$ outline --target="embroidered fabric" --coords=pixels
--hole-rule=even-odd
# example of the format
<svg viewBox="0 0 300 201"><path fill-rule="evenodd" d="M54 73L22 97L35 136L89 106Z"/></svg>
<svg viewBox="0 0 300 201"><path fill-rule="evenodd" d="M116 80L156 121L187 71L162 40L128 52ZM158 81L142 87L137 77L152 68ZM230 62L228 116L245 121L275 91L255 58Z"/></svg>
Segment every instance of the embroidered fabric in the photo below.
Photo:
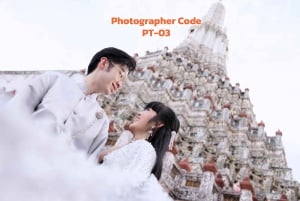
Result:
<svg viewBox="0 0 300 201"><path fill-rule="evenodd" d="M127 144L133 141L134 136L133 135L129 130L124 130L121 134L117 141L115 145L118 146L122 146Z"/></svg>
<svg viewBox="0 0 300 201"><path fill-rule="evenodd" d="M156 154L154 149L150 143L144 140L137 140L126 145L119 149L114 151L109 154L104 158L103 165L100 166L99 171L104 172L110 172L109 175L105 176L104 181L111 180L110 175L115 175L114 176L115 182L115 189L111 190L108 189L105 191L108 197L111 193L111 201L123 200L127 201L146 201L155 200L166 201L170 201L171 199L168 195L163 189L153 174L151 174L151 171L156 159Z"/></svg>

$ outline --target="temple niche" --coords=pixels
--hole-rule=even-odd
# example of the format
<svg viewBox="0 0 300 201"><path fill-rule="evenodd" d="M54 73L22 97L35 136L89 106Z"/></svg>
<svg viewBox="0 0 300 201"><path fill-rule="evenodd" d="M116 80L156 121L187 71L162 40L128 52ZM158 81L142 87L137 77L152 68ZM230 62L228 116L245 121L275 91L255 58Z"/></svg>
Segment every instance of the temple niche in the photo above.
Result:
<svg viewBox="0 0 300 201"><path fill-rule="evenodd" d="M202 19L202 24L190 28L186 37L175 49L170 50L166 47L156 51L147 51L145 55L135 55L137 62L137 69L129 75L129 79L119 93L113 96L99 97L99 102L111 118L107 147L113 146L120 134L125 128L136 112L142 108L148 102L153 100L164 102L175 110L181 123L181 127L177 137L175 146L166 152L162 175L160 182L165 189L175 201L194 201L198 200L219 201L248 201L252 200L265 201L291 201L300 200L299 183L293 179L292 169L288 167L282 142L283 133L279 130L272 136L267 135L264 122L256 120L251 101L249 88L241 89L239 83L231 83L226 68L226 62L228 51L228 38L223 25L225 14L225 8L220 1L211 6L208 12ZM0 75L3 80L10 80L12 76L4 72ZM7 87L5 97L13 96L13 90ZM32 73L24 73L26 78L30 78ZM71 76L75 73L65 72ZM4 89L0 88L0 96Z"/></svg>

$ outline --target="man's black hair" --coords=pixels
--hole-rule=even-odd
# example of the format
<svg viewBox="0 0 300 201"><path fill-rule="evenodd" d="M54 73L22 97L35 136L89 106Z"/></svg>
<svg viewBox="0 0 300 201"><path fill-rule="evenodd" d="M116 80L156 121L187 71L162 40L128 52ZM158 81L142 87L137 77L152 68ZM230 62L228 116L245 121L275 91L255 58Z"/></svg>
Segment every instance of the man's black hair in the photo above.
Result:
<svg viewBox="0 0 300 201"><path fill-rule="evenodd" d="M102 57L107 57L107 59L111 62L115 64L124 65L126 65L129 71L129 72L134 71L136 66L136 62L135 59L122 50L112 47L107 47L109 48L105 48L95 54L91 60L89 65L88 66L88 70L87 74L89 74L94 71L94 70L97 66L99 62Z"/></svg>

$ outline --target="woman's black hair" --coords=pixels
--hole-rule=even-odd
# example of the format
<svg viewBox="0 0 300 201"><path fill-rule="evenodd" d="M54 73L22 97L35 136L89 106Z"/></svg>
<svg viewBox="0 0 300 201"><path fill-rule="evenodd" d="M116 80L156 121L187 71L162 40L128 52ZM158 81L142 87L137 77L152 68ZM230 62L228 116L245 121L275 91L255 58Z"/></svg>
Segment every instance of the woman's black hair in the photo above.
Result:
<svg viewBox="0 0 300 201"><path fill-rule="evenodd" d="M89 74L94 71L94 70L97 66L99 62L102 57L107 57L108 60L113 63L122 65L126 65L129 71L129 72L134 71L136 66L136 62L135 59L122 50L112 47L107 47L109 48L105 48L95 54L91 60L88 66L88 69L87 74Z"/></svg>
<svg viewBox="0 0 300 201"><path fill-rule="evenodd" d="M156 161L152 170L152 172L159 180L161 175L164 155L168 148L170 142L171 136L171 132L174 131L177 133L179 129L180 125L180 123L175 113L172 109L160 102L158 102L154 101L149 103L145 106L145 110L150 108L158 114L150 121L153 121L157 123L161 123L164 125L162 126L154 129L152 134L148 139L148 140L152 145L154 148L156 152L157 158L156 156Z"/></svg>

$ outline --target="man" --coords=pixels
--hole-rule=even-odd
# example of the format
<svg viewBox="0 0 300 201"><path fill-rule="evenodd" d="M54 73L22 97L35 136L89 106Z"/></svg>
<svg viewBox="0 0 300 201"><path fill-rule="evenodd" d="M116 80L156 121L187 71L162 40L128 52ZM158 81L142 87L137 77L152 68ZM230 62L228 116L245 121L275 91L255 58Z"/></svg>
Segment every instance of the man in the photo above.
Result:
<svg viewBox="0 0 300 201"><path fill-rule="evenodd" d="M22 113L29 113L37 124L33 124L51 132L64 136L77 148L96 158L107 140L109 121L105 113L96 100L98 94L112 94L122 87L123 82L125 81L129 72L135 69L136 63L133 58L123 51L116 48L110 47L102 50L95 54L88 67L86 76L76 76L72 78L60 73L49 72L41 75L29 81L21 90L17 90L16 94L8 104L12 106Z"/></svg>

